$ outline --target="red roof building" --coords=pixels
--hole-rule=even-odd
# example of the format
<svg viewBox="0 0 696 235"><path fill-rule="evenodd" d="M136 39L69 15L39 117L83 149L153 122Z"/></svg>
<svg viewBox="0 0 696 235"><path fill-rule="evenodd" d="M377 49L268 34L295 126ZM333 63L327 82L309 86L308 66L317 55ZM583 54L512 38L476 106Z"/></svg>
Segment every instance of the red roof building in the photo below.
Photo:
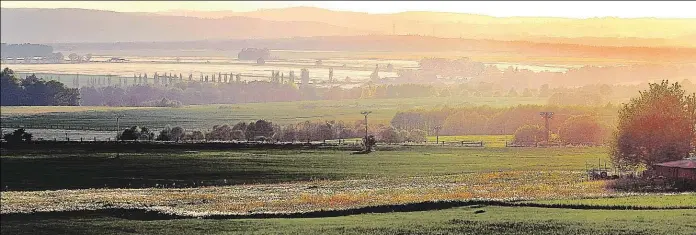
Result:
<svg viewBox="0 0 696 235"><path fill-rule="evenodd" d="M653 167L657 175L663 176L669 178L674 178L685 179L696 180L696 159L692 158L691 159L687 159L675 161L656 164Z"/></svg>

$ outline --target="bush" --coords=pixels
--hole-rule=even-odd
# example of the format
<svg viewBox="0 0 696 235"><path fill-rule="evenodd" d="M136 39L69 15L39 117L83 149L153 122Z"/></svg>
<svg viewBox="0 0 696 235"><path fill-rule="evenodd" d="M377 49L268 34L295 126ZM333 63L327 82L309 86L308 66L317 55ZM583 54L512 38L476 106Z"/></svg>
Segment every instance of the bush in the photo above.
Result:
<svg viewBox="0 0 696 235"><path fill-rule="evenodd" d="M488 121L487 117L476 112L465 111L461 111L447 117L444 122L443 127L443 134L448 135L460 135L481 134L485 134L486 124Z"/></svg>
<svg viewBox="0 0 696 235"><path fill-rule="evenodd" d="M199 131L192 131L194 132L185 135L185 139L188 140L201 140L205 139L203 132Z"/></svg>
<svg viewBox="0 0 696 235"><path fill-rule="evenodd" d="M215 140L228 141L233 140L233 134L234 130L228 125L226 124L221 126L215 125L212 130L205 135L207 140Z"/></svg>
<svg viewBox="0 0 696 235"><path fill-rule="evenodd" d="M166 98L162 98L161 100L154 100L143 102L141 106L150 107L181 107L182 105L182 103L178 101L174 100L170 100Z"/></svg>
<svg viewBox="0 0 696 235"><path fill-rule="evenodd" d="M400 138L399 131L398 131L394 128L390 126L385 128L379 132L380 140L381 142L390 143L398 143L403 141Z"/></svg>
<svg viewBox="0 0 696 235"><path fill-rule="evenodd" d="M414 129L409 132L408 140L413 142L420 143L425 142L426 140L427 134L425 131L418 129Z"/></svg>
<svg viewBox="0 0 696 235"><path fill-rule="evenodd" d="M546 136L545 129L537 125L525 125L520 127L515 131L514 136L513 142L517 144L523 144L528 145L535 144L544 140L545 140Z"/></svg>
<svg viewBox="0 0 696 235"><path fill-rule="evenodd" d="M118 138L118 139L123 140L150 140L154 139L155 135L155 133L151 133L148 128L144 127L140 128L139 126L131 126L133 127L127 129L122 132Z"/></svg>
<svg viewBox="0 0 696 235"><path fill-rule="evenodd" d="M568 144L596 144L604 142L604 138L606 134L606 128L602 126L596 118L588 115L583 115L581 116L574 116L566 120L561 127L558 134L562 142Z"/></svg>
<svg viewBox="0 0 696 235"><path fill-rule="evenodd" d="M607 183L606 188L614 190L628 192L673 192L696 191L696 181L692 180L678 179L671 179L659 177L654 177L650 178L623 178L611 181Z"/></svg>
<svg viewBox="0 0 696 235"><path fill-rule="evenodd" d="M374 136L372 135L370 135L366 137L368 138L363 138L363 142L365 146L364 154L365 153L370 153L376 144L376 140Z"/></svg>
<svg viewBox="0 0 696 235"><path fill-rule="evenodd" d="M181 140L184 136L185 133L183 128L179 127L170 128L168 124L159 134L156 140L161 141L177 141Z"/></svg>
<svg viewBox="0 0 696 235"><path fill-rule="evenodd" d="M3 139L9 143L27 142L31 142L32 138L33 137L31 133L26 132L24 128L20 128L11 133L8 133L3 135Z"/></svg>
<svg viewBox="0 0 696 235"><path fill-rule="evenodd" d="M399 132L398 130L398 138L399 142L404 142L409 141L409 137L410 133L408 131L404 130L400 130Z"/></svg>

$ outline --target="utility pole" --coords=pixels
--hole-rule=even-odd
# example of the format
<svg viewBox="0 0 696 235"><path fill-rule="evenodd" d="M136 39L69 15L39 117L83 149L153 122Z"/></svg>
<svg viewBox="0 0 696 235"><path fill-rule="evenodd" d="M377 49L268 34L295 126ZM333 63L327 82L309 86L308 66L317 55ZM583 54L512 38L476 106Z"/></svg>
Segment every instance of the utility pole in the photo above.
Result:
<svg viewBox="0 0 696 235"><path fill-rule="evenodd" d="M396 35L395 32L395 23L393 23L392 26L392 35Z"/></svg>
<svg viewBox="0 0 696 235"><path fill-rule="evenodd" d="M439 141L439 131L441 128L441 126L435 126L434 128L436 132L436 144L437 144L441 143Z"/></svg>
<svg viewBox="0 0 696 235"><path fill-rule="evenodd" d="M119 141L121 139L119 135L120 128L120 124L119 119L124 116L122 115L117 115L116 118L117 123L116 140Z"/></svg>
<svg viewBox="0 0 696 235"><path fill-rule="evenodd" d="M540 112L540 114L545 121L546 135L546 142L548 143L550 139L550 134L549 119L551 119L554 113L552 112L544 111L546 112Z"/></svg>
<svg viewBox="0 0 696 235"><path fill-rule="evenodd" d="M361 112L362 116L363 114L365 118L365 141L367 141L368 135L368 124L367 119L368 115L372 112L370 111L365 111Z"/></svg>

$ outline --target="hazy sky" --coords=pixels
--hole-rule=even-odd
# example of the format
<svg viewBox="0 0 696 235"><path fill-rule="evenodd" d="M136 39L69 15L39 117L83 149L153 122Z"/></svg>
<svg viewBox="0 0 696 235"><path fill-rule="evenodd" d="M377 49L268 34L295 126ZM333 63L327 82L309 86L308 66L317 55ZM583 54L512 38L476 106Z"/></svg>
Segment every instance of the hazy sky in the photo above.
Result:
<svg viewBox="0 0 696 235"><path fill-rule="evenodd" d="M609 16L626 18L645 17L672 18L696 18L696 1L655 1L651 2L639 1L588 1L584 2L576 1L561 1L557 2L539 1L520 2L486 1L477 2L471 1L456 2L452 1L408 1L402 2L386 1L254 1L223 2L219 1L174 1L170 2L160 1L127 1L123 2L111 1L98 2L80 1L73 2L67 1L52 1L48 2L32 1L2 1L1 7L6 8L24 7L39 8L82 8L108 10L126 12L148 12L180 10L216 11L220 10L249 11L266 8L279 8L299 6L309 6L335 10L353 11L375 13L391 13L407 11L430 11L480 14L503 17L508 16L545 16L578 18L605 17Z"/></svg>

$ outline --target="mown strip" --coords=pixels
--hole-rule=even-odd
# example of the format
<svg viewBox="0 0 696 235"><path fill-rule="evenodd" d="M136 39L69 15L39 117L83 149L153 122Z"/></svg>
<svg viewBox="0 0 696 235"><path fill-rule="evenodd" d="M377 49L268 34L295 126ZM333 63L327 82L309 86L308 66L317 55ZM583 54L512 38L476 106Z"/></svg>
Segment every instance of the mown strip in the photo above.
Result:
<svg viewBox="0 0 696 235"><path fill-rule="evenodd" d="M450 201L433 201L393 205L382 205L340 210L325 210L306 212L282 213L225 214L197 216L171 214L160 211L141 208L109 208L93 210L59 211L24 213L10 213L0 215L0 220L23 220L37 218L49 218L74 217L96 215L101 215L133 220L140 220L147 221L154 220L187 219L195 218L200 219L251 219L255 218L259 219L270 218L308 218L333 217L372 213L412 212L449 209L457 207L472 206L532 207L543 208L571 209L590 210L664 210L687 209L696 209L696 207L692 206L659 207L649 206L606 205L558 204L546 204L530 202L508 201L476 200L461 201L454 200Z"/></svg>

